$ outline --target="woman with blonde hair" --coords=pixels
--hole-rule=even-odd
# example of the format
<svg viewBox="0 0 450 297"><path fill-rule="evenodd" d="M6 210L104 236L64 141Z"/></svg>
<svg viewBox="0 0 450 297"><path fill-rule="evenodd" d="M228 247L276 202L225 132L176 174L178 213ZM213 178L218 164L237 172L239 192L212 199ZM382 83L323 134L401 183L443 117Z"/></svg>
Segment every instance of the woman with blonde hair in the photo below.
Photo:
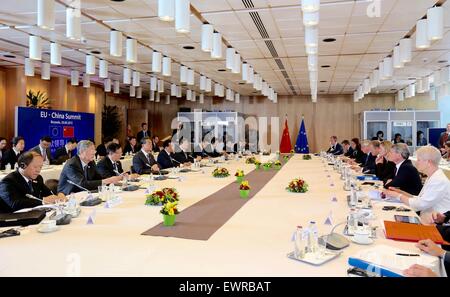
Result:
<svg viewBox="0 0 450 297"><path fill-rule="evenodd" d="M392 179L395 174L396 167L395 163L392 162L388 160L387 156L393 144L389 141L382 141L381 144L381 150L378 156L376 156L376 176L385 183L387 180Z"/></svg>

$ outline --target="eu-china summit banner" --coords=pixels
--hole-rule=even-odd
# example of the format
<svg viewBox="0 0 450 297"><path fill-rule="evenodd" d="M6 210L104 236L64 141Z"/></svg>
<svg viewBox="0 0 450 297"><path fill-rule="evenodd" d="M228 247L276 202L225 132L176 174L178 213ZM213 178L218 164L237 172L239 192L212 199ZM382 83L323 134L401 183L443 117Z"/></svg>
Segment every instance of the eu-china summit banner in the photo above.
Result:
<svg viewBox="0 0 450 297"><path fill-rule="evenodd" d="M77 140L94 139L95 115L91 113L75 112L56 110L40 109L24 107L16 107L15 120L15 135L24 137L27 150L39 144L39 141L42 136L49 136L52 138L51 149L52 154L60 147L65 145L68 140L75 137Z"/></svg>

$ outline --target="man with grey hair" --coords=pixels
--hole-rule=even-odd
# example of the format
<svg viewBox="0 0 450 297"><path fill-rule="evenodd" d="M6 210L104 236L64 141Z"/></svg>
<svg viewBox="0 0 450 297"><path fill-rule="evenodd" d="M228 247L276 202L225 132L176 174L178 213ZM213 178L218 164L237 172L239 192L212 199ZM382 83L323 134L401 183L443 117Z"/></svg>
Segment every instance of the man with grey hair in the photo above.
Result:
<svg viewBox="0 0 450 297"><path fill-rule="evenodd" d="M385 188L392 190L396 188L413 195L419 195L422 187L421 179L417 170L409 159L410 153L407 145L403 143L398 143L393 145L388 155L388 159L396 164L396 168L394 178L386 181Z"/></svg>
<svg viewBox="0 0 450 297"><path fill-rule="evenodd" d="M420 211L422 216L425 213L429 213L436 212L443 213L450 210L450 182L446 175L439 167L441 156L440 151L436 148L432 146L423 146L417 152L417 159L416 166L419 171L428 177L421 191L417 197L399 189L387 190L384 191L385 194L400 199L402 202L411 207L416 211Z"/></svg>
<svg viewBox="0 0 450 297"><path fill-rule="evenodd" d="M60 176L58 187L58 191L68 195L71 193L83 191L82 189L68 182L68 180L78 185L91 191L98 189L98 186L119 182L124 177L120 176L114 176L103 180L101 175L97 172L94 160L96 151L93 142L87 140L83 140L78 143L77 149L78 155L77 155L66 161Z"/></svg>

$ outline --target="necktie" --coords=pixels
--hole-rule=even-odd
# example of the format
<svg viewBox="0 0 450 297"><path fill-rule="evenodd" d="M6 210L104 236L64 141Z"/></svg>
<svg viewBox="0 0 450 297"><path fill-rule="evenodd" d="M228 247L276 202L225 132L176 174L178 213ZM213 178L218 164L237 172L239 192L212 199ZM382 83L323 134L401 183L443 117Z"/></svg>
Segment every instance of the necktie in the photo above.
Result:
<svg viewBox="0 0 450 297"><path fill-rule="evenodd" d="M34 193L34 190L32 185L32 181L30 179L28 182L28 185L30 189L31 193Z"/></svg>
<svg viewBox="0 0 450 297"><path fill-rule="evenodd" d="M118 173L118 169L117 164L116 162L113 162L113 167L116 174Z"/></svg>
<svg viewBox="0 0 450 297"><path fill-rule="evenodd" d="M84 172L84 175L87 180L88 178L88 165L85 165L84 170L83 168Z"/></svg>
<svg viewBox="0 0 450 297"><path fill-rule="evenodd" d="M151 165L151 161L150 156L149 154L146 154L146 157L149 163L149 165Z"/></svg>

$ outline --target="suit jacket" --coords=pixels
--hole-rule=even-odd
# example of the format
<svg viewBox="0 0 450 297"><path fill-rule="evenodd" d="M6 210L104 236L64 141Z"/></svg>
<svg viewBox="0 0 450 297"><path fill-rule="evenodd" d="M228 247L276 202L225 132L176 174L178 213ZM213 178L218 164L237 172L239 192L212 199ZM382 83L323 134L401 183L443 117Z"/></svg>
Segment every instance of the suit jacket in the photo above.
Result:
<svg viewBox="0 0 450 297"><path fill-rule="evenodd" d="M104 144L102 143L103 144L98 145L96 149L96 156L98 156L105 157L107 154L107 150Z"/></svg>
<svg viewBox="0 0 450 297"><path fill-rule="evenodd" d="M138 143L140 143L141 139L145 137L144 135L144 131L142 130L138 132L136 138ZM146 137L151 137L151 134L149 130L147 130L146 133L147 134Z"/></svg>
<svg viewBox="0 0 450 297"><path fill-rule="evenodd" d="M366 162L364 165L363 170L363 172L370 174L376 174L376 156L373 156L370 152L367 157Z"/></svg>
<svg viewBox="0 0 450 297"><path fill-rule="evenodd" d="M54 164L61 164L63 163L72 157L72 152L67 152L66 148L67 147L63 146L59 148L58 148L55 153L54 156Z"/></svg>
<svg viewBox="0 0 450 297"><path fill-rule="evenodd" d="M10 164L12 169L13 168L17 162L18 158L23 152L20 152L17 156L15 153L13 149L11 148L4 153L2 160L2 165L4 169L5 165Z"/></svg>
<svg viewBox="0 0 450 297"><path fill-rule="evenodd" d="M153 148L153 152L157 153L158 151L158 154L161 150L158 144L159 143L154 143L152 140Z"/></svg>
<svg viewBox="0 0 450 297"><path fill-rule="evenodd" d="M50 149L45 149L46 159L48 160L49 164L52 164L53 162L51 155ZM29 150L32 151L33 151L39 154L44 158L44 155L42 155L41 149L39 145L36 146Z"/></svg>
<svg viewBox="0 0 450 297"><path fill-rule="evenodd" d="M123 155L124 155L130 152L132 154L133 154L137 153L139 149L138 148L138 144L136 144L133 148L130 143L127 143L124 148Z"/></svg>
<svg viewBox="0 0 450 297"><path fill-rule="evenodd" d="M158 155L157 161L161 169L165 169L179 166L179 164L175 162L172 161L173 155L169 155L166 150L162 150Z"/></svg>
<svg viewBox="0 0 450 297"><path fill-rule="evenodd" d="M385 158L383 158L383 163L377 164L376 167L376 176L385 183L388 179L393 179L394 175L395 175L396 167L395 163L389 161Z"/></svg>
<svg viewBox="0 0 450 297"><path fill-rule="evenodd" d="M416 196L419 195L422 188L422 184L420 176L416 168L415 168L410 160L405 160L401 165L397 173L394 177L391 182L385 184L385 188L392 187L397 187L406 192Z"/></svg>
<svg viewBox="0 0 450 297"><path fill-rule="evenodd" d="M449 134L448 132L445 132L441 133L439 140L439 148L444 148L445 142L449 140L450 140Z"/></svg>
<svg viewBox="0 0 450 297"><path fill-rule="evenodd" d="M210 157L214 158L222 156L221 155L221 154L217 152L215 148L210 144L209 144L203 149L204 153L205 153Z"/></svg>
<svg viewBox="0 0 450 297"><path fill-rule="evenodd" d="M157 164L157 163L152 154L149 154L150 161L148 160L142 150L140 151L134 155L133 160L133 171L139 174L148 174L152 173L151 167L155 164Z"/></svg>
<svg viewBox="0 0 450 297"><path fill-rule="evenodd" d="M103 179L118 175L115 171L113 164L113 163L109 157L106 157L100 161L96 164L98 173L102 176ZM123 173L123 171L122 166L120 161L116 161L117 170L119 173Z"/></svg>
<svg viewBox="0 0 450 297"><path fill-rule="evenodd" d="M91 191L97 190L98 186L102 186L102 177L97 171L96 166L94 161L88 163L87 167L87 172L86 177L82 165L80 158L76 155L68 160L65 164L60 175L58 186L58 192L61 192L68 196L71 193L81 192L83 190L67 182L69 180Z"/></svg>
<svg viewBox="0 0 450 297"><path fill-rule="evenodd" d="M173 153L173 158L177 161L183 164L184 163L190 162L193 163L194 161L194 157L191 155L192 154L187 152L181 151L174 154Z"/></svg>
<svg viewBox="0 0 450 297"><path fill-rule="evenodd" d="M196 158L200 156L201 158L205 158L209 156L208 155L198 144L197 146L195 146L193 153L193 157Z"/></svg>
<svg viewBox="0 0 450 297"><path fill-rule="evenodd" d="M7 175L0 183L0 197L3 201L3 207L7 207L2 211L9 212L13 212L25 208L32 208L41 205L43 203L26 197L26 194L30 194L38 198L42 199L45 197L52 195L51 191L46 187L41 176L38 176L37 179L32 182L32 190L22 175L17 170Z"/></svg>
<svg viewBox="0 0 450 297"><path fill-rule="evenodd" d="M5 154L6 150L0 150L0 170L4 170L4 167L3 162L2 162L5 156Z"/></svg>
<svg viewBox="0 0 450 297"><path fill-rule="evenodd" d="M335 155L342 155L343 153L343 148L341 144L340 143L336 143L334 146L329 148L327 152L328 153Z"/></svg>
<svg viewBox="0 0 450 297"><path fill-rule="evenodd" d="M349 157L351 157L353 155L354 151L352 147L350 147L348 151L346 151L348 152L344 154L344 156Z"/></svg>

